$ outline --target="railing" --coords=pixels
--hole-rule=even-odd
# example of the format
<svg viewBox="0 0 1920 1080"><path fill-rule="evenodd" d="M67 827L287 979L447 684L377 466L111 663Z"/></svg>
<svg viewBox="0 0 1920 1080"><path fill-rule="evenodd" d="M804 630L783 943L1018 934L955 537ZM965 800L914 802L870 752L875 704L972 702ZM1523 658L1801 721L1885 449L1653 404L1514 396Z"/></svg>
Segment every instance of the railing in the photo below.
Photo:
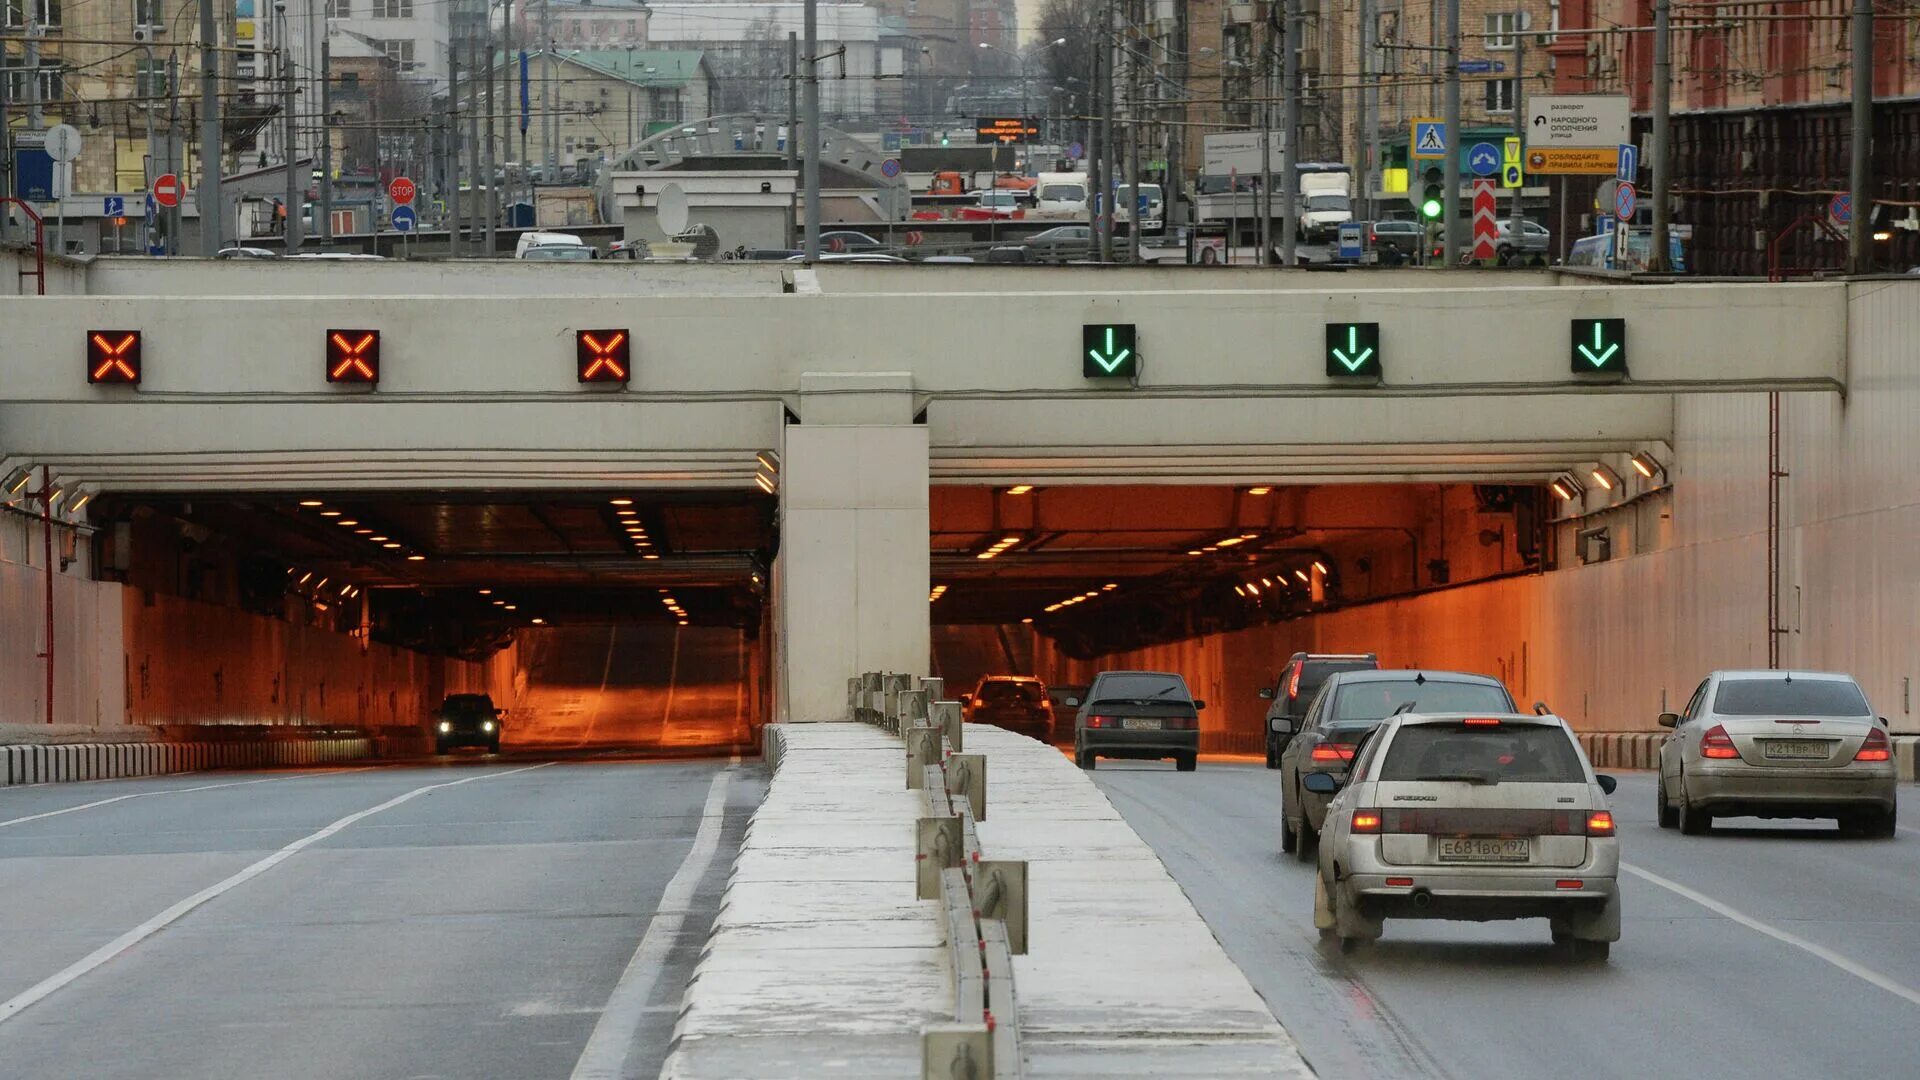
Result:
<svg viewBox="0 0 1920 1080"><path fill-rule="evenodd" d="M954 1023L930 1025L922 1030L925 1076L971 1080L984 1077L1019 1078L1023 1072L1011 955L1026 951L1026 863L984 858L975 824L986 812L986 761L983 755L962 753L963 729L959 702L942 700L944 681L897 674L870 673L849 680L849 705L853 718L903 736L907 746L906 787L922 791L923 814L916 828L919 897L940 902L953 981Z"/></svg>

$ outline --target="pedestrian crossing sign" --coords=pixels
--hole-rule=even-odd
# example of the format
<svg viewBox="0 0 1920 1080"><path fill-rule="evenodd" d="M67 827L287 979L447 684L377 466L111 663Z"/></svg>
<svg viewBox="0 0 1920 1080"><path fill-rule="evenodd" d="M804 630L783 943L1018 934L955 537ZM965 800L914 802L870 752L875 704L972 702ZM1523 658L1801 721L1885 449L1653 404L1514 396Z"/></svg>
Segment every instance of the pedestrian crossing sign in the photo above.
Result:
<svg viewBox="0 0 1920 1080"><path fill-rule="evenodd" d="M1446 124L1440 120L1428 118L1416 118L1412 120L1411 153L1412 158L1444 158L1449 150Z"/></svg>

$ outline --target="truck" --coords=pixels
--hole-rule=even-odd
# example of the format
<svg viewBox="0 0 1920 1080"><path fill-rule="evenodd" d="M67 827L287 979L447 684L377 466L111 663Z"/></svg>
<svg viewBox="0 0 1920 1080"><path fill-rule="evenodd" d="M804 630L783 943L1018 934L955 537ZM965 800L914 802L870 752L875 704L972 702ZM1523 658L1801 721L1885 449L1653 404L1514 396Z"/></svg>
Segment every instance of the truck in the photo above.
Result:
<svg viewBox="0 0 1920 1080"><path fill-rule="evenodd" d="M1043 219L1074 220L1084 219L1088 215L1089 182L1086 172L1053 172L1039 174L1033 190L1035 205L1030 217Z"/></svg>
<svg viewBox="0 0 1920 1080"><path fill-rule="evenodd" d="M942 170L928 178L924 189L914 191L911 196L912 216L923 221L958 216L961 210L1000 202L984 198L987 194L1002 193L1011 195L1016 202L1029 200L1036 181L1032 178L989 171L982 173L965 173L955 170Z"/></svg>
<svg viewBox="0 0 1920 1080"><path fill-rule="evenodd" d="M1164 232L1165 222L1165 201L1161 186L1153 183L1143 183L1139 185L1139 195L1135 196L1132 189L1124 184L1117 188L1114 206L1116 222L1131 223L1134 208L1143 196L1146 204L1145 211L1141 217L1141 230L1143 234Z"/></svg>
<svg viewBox="0 0 1920 1080"><path fill-rule="evenodd" d="M1339 226L1353 220L1352 201L1352 175L1349 167L1342 163L1302 162L1296 168L1298 179L1298 200L1296 204L1296 236L1310 243L1331 243L1337 238Z"/></svg>
<svg viewBox="0 0 1920 1080"><path fill-rule="evenodd" d="M1298 239L1313 243L1332 243L1336 241L1340 224L1352 221L1352 176L1349 167L1340 163L1301 163L1295 168L1298 181L1294 221L1289 223ZM1243 173L1237 171L1224 175L1202 174L1197 181L1194 211L1196 223L1218 230L1235 229L1240 235L1233 243L1257 243L1262 203L1259 172ZM1277 181L1272 206L1277 247L1283 206Z"/></svg>

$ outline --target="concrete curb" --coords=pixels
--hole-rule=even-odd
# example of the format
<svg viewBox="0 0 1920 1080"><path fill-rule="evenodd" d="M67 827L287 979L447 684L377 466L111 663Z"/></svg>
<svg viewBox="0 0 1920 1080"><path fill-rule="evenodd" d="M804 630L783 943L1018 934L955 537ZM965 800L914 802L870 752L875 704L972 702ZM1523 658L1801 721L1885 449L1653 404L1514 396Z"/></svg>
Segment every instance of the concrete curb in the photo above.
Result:
<svg viewBox="0 0 1920 1080"><path fill-rule="evenodd" d="M1669 735L1666 731L1652 732L1577 732L1577 737L1596 769L1633 769L1650 770L1657 767L1659 749ZM1900 782L1916 781L1916 763L1920 756L1920 736L1899 735L1892 738Z"/></svg>
<svg viewBox="0 0 1920 1080"><path fill-rule="evenodd" d="M312 765L355 760L372 756L373 740L363 736L312 739L284 739L269 741L93 743L67 743L0 746L0 786L83 781L159 775L210 769Z"/></svg>

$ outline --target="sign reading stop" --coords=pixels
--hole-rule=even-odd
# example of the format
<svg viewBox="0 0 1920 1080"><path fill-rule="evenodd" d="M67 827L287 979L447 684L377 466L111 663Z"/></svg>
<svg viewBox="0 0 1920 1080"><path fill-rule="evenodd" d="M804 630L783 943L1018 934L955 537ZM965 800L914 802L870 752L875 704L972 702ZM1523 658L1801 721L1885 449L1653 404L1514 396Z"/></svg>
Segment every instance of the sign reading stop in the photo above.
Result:
<svg viewBox="0 0 1920 1080"><path fill-rule="evenodd" d="M412 203L416 195L416 185L409 177L401 176L393 179L390 183L388 189L389 197L396 206L406 206Z"/></svg>
<svg viewBox="0 0 1920 1080"><path fill-rule="evenodd" d="M162 175L155 180L152 193L156 202L161 206L170 208L178 205L181 198L181 187L179 177L171 172Z"/></svg>

